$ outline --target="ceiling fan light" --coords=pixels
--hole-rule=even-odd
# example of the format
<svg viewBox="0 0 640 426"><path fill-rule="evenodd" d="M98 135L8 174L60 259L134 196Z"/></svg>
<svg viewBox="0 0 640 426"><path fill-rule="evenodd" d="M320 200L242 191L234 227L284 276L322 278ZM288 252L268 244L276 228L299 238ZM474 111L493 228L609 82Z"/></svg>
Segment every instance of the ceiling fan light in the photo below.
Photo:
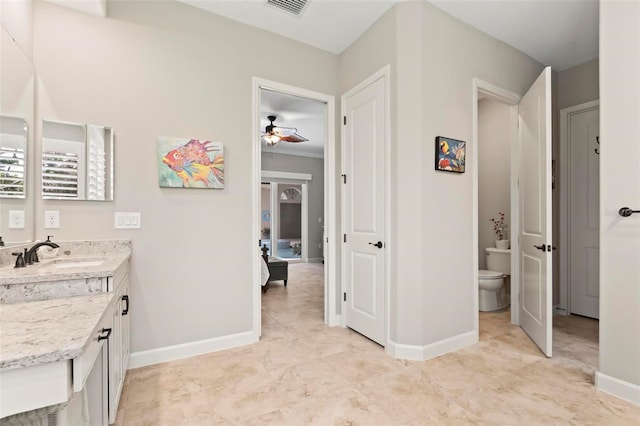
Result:
<svg viewBox="0 0 640 426"><path fill-rule="evenodd" d="M280 137L274 134L268 134L263 137L264 140L266 145L272 147L277 145L280 141Z"/></svg>

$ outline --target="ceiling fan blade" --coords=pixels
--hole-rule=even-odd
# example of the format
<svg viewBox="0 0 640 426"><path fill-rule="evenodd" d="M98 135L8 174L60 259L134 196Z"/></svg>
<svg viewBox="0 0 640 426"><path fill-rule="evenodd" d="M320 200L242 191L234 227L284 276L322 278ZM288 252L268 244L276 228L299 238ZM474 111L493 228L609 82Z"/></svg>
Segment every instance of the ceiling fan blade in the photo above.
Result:
<svg viewBox="0 0 640 426"><path fill-rule="evenodd" d="M297 130L296 128L284 127L274 127L273 130L274 133L280 136L287 136L291 135L296 134Z"/></svg>
<svg viewBox="0 0 640 426"><path fill-rule="evenodd" d="M294 133L293 135L280 136L281 141L290 142L294 143L307 141L309 140L299 135Z"/></svg>

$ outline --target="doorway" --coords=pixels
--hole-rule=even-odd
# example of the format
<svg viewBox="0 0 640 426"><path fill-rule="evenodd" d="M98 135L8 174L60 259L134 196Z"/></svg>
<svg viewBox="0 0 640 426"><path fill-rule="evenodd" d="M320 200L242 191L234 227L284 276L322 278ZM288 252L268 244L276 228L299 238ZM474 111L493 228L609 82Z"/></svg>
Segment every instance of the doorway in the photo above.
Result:
<svg viewBox="0 0 640 426"><path fill-rule="evenodd" d="M262 259L259 245L263 240L262 223L262 191L263 173L261 147L261 134L265 132L265 127L261 121L261 110L263 93L267 91L306 99L321 102L324 106L324 122L322 123L324 134L324 189L323 193L324 205L322 221L324 222L324 234L319 242L324 250L324 322L329 325L337 325L339 321L337 315L336 290L338 263L336 252L332 245L336 240L334 236L336 219L335 208L336 181L334 176L336 168L335 115L335 100L333 96L324 94L293 86L254 77L252 81L253 95L253 117L252 138L254 147L253 152L253 206L252 210L253 222L253 234L251 248L255 253L253 268L253 282L255 287L252 292L253 298L253 330L256 340L261 336L262 319L261 310L262 293L260 284L261 280ZM304 231L304 213L301 212L301 226ZM296 184L285 179L282 183ZM271 122L278 126L277 118ZM303 254L305 249L303 244L301 248Z"/></svg>
<svg viewBox="0 0 640 426"><path fill-rule="evenodd" d="M512 234L511 221L511 170L510 105L482 95L478 102L478 157L476 162L478 170L478 222L479 304L479 339L483 341L490 338L496 333L509 327L511 311L510 303L512 254L510 244Z"/></svg>
<svg viewBox="0 0 640 426"><path fill-rule="evenodd" d="M593 101L560 110L560 167L561 171L560 188L560 242L565 249L560 252L560 302L557 309L559 313L567 315L575 314L595 319L599 319L599 137L599 101Z"/></svg>
<svg viewBox="0 0 640 426"><path fill-rule="evenodd" d="M522 98L517 95L489 83L474 79L473 84L472 114L473 132L472 161L478 158L478 101L482 96L510 105L511 191L510 211L513 234L511 249L515 256L511 256L511 315L512 323L519 325L548 358L552 353L552 295L551 224L551 69L547 66ZM474 295L475 327L479 336L478 208L478 167L473 167L473 245L474 263L472 290Z"/></svg>

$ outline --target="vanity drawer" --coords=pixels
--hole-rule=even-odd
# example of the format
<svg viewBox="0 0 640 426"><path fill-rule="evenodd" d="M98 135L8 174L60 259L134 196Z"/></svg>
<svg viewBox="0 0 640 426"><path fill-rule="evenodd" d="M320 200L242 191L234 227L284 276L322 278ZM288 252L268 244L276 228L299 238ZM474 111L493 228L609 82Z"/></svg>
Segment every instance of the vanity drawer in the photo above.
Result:
<svg viewBox="0 0 640 426"><path fill-rule="evenodd" d="M72 360L73 386L73 391L78 392L83 389L93 367L101 352L103 345L106 345L110 336L113 331L113 308L111 305L105 312L99 325L86 348L82 354Z"/></svg>

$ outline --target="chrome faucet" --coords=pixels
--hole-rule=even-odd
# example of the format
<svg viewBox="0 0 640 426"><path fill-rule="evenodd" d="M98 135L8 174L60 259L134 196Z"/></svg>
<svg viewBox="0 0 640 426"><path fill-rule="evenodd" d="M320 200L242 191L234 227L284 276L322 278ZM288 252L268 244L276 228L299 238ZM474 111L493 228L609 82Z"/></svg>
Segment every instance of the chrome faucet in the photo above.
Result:
<svg viewBox="0 0 640 426"><path fill-rule="evenodd" d="M24 261L27 265L31 265L35 262L39 262L37 254L38 249L43 246L47 246L53 248L59 248L59 245L53 242L52 243L49 238L46 241L37 243L33 246L26 252Z"/></svg>

